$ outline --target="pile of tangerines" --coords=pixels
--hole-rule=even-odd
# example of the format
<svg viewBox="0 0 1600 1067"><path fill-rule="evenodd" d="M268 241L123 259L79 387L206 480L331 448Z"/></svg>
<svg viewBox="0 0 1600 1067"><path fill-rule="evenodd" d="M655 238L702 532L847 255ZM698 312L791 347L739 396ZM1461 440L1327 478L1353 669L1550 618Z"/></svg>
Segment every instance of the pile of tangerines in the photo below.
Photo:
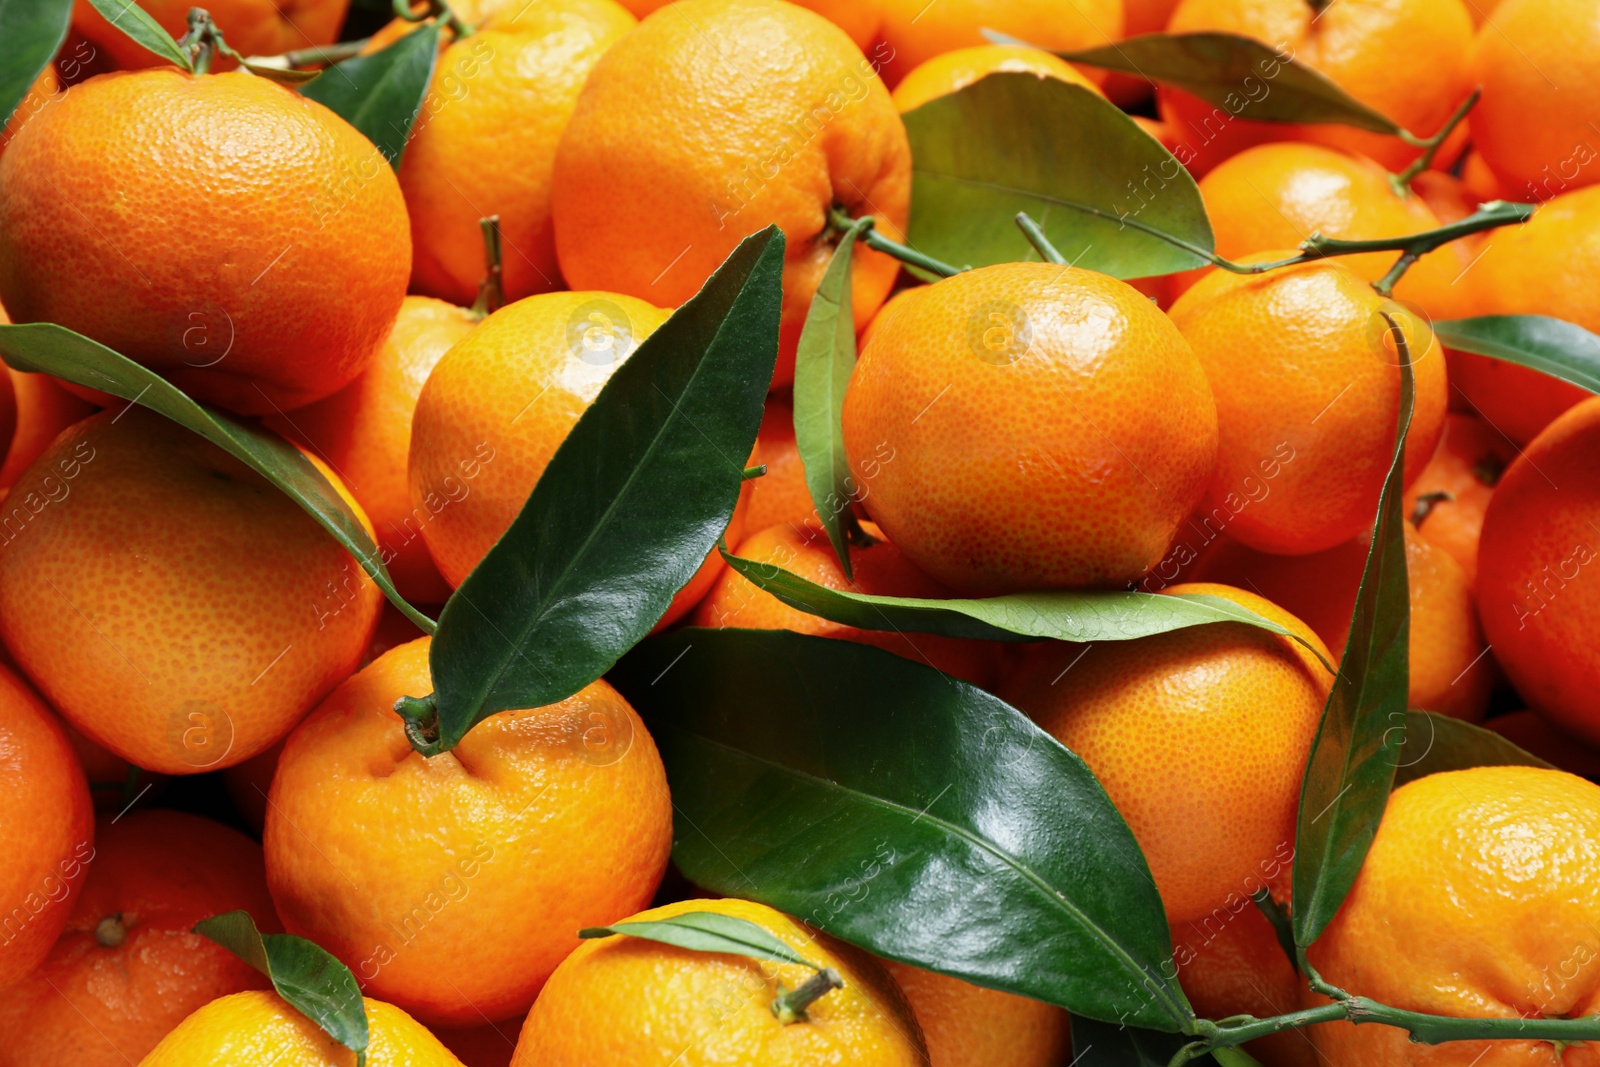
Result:
<svg viewBox="0 0 1600 1067"><path fill-rule="evenodd" d="M798 0L211 0L0 0L1 83L16 89L0 163L0 417L0 1067L274 1065L1055 1067L1215 1060L1225 1067L1589 1064L1600 1036L1600 667L1600 248L1600 8L1591 0ZM768 800L737 775L681 763L659 733L651 689L602 676L630 645L672 629L693 658L736 629L862 644L860 676L936 670L956 703L998 699L1040 748L1070 750L1131 832L1124 858L1160 899L1149 928L1168 954L1139 982L1112 973L1008 974L1007 956L1055 933L1008 924L993 876L904 843L935 832L985 848L996 869L1029 869L1040 843L1096 883L1077 823L1010 840L1007 799L1066 786L1015 772L978 738L917 807L877 804L908 835L872 845L822 909L795 905L807 863L754 864L738 891L697 878L673 849L701 832L740 859L799 852L761 834ZM689 318L750 356L747 450L680 454L730 487L712 538L673 544L647 507L588 532L645 586L687 559L666 606L544 565L570 517L530 496L548 469L576 485L647 418L609 393L630 360L682 357ZM981 102L985 84L1073 89L1169 171L1120 173L1098 132L1050 157L1121 198L1118 211L1014 184L1027 244L1007 261L941 262L918 235L987 220L918 218L939 188L986 183L921 168L906 128ZM495 610L458 593L487 558L511 594L568 583L550 602L622 645L556 703L487 713L448 747L403 709L434 691L447 628ZM1142 278L1075 265L1140 239L1195 182L1213 243L1184 269ZM716 289L757 237L782 250L762 314ZM1029 875L1063 913L1132 961L1144 951L1080 893ZM815 863L857 832L845 800L811 813ZM766 706L708 685L703 698L754 731L785 731ZM847 729L795 759L796 778L824 786ZM701 823L703 797L750 815L735 846ZM901 950L922 926L997 963ZM666 418L699 385L654 371ZM934 715L887 694L844 716ZM1227 67L1246 45L1273 51L1272 72ZM1159 1027L1137 1005L1166 997L1185 1006ZM913 757L883 751L874 773L893 781ZM604 420L584 449L562 449L581 420ZM476 645L514 639L479 621Z"/></svg>

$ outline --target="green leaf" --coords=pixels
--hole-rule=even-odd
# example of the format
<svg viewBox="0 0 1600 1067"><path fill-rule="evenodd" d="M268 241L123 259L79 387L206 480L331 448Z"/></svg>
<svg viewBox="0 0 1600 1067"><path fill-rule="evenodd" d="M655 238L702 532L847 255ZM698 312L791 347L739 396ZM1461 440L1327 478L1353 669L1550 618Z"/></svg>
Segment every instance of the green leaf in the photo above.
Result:
<svg viewBox="0 0 1600 1067"><path fill-rule="evenodd" d="M1131 591L1057 590L1028 592L977 599L924 599L865 594L821 586L773 564L739 558L723 551L724 558L733 569L786 604L831 621L868 630L927 633L959 638L1008 641L1050 639L1083 643L1135 639L1194 626L1220 622L1242 622L1298 641L1321 659L1323 654L1294 632L1227 599L1207 593L1159 594Z"/></svg>
<svg viewBox="0 0 1600 1067"><path fill-rule="evenodd" d="M361 991L352 972L335 957L311 941L287 934L260 934L248 911L239 910L204 919L192 930L228 950L270 979L274 988L282 998L343 1046L364 1056L370 1038Z"/></svg>
<svg viewBox="0 0 1600 1067"><path fill-rule="evenodd" d="M1414 381L1408 345L1400 343L1400 393L1396 440L1390 468L1383 484L1375 527L1355 605L1347 645L1308 759L1299 807L1293 879L1293 925L1297 945L1312 945L1333 918L1359 872L1384 811L1406 735L1408 684L1409 596L1402 512L1404 448L1414 409Z"/></svg>
<svg viewBox="0 0 1600 1067"><path fill-rule="evenodd" d="M430 22L376 53L351 58L332 65L300 89L301 94L333 110L374 143L396 170L432 79L439 52L439 27Z"/></svg>
<svg viewBox="0 0 1600 1067"><path fill-rule="evenodd" d="M73 0L0 0L0 27L4 27L6 46L0 53L0 126L4 126L25 98L34 82L49 65L65 38L70 25Z"/></svg>
<svg viewBox="0 0 1600 1067"><path fill-rule="evenodd" d="M1196 182L1166 149L1113 104L1085 87L1027 73L998 73L925 104L903 116L913 156L913 204L908 242L921 252L951 263L978 266L1040 258L1013 220L1019 211L1029 213L1070 263L1121 278L1158 275L1205 265L1215 243ZM1159 194L1143 198L1129 187L1130 175L1150 184ZM1185 248L1151 234L1166 234Z"/></svg>
<svg viewBox="0 0 1600 1067"><path fill-rule="evenodd" d="M1557 318L1535 315L1480 316L1433 323L1435 336L1448 348L1477 354L1521 365L1556 377L1594 393L1600 393L1600 337L1578 325Z"/></svg>
<svg viewBox="0 0 1600 1067"><path fill-rule="evenodd" d="M687 912L661 920L623 922L608 926L579 930L579 937L586 939L623 935L647 939L699 952L736 954L756 959L802 965L815 970L821 969L756 923L738 917L709 912Z"/></svg>
<svg viewBox="0 0 1600 1067"><path fill-rule="evenodd" d="M280 437L197 402L151 370L88 338L55 324L0 325L0 356L16 370L43 372L138 403L191 430L245 463L290 497L345 548L399 610L429 633L435 624L400 597L382 562L379 552L354 512L328 481L300 451Z"/></svg>
<svg viewBox="0 0 1600 1067"><path fill-rule="evenodd" d="M1451 717L1425 711L1410 711L1407 715L1405 746L1399 752L1394 784L1396 788L1410 781L1438 772L1484 766L1529 766L1550 768L1554 765L1527 752L1497 732Z"/></svg>
<svg viewBox="0 0 1600 1067"><path fill-rule="evenodd" d="M1074 1014L1071 1019L1071 1046L1074 1054L1073 1067L1166 1067L1186 1041L1181 1035L1159 1032L1090 1019Z"/></svg>
<svg viewBox="0 0 1600 1067"><path fill-rule="evenodd" d="M156 20L133 0L89 0L90 4L116 28L136 43L158 57L191 72L194 68L192 58Z"/></svg>
<svg viewBox="0 0 1600 1067"><path fill-rule="evenodd" d="M1222 1047L1212 1050L1211 1057L1222 1067L1262 1067L1259 1061L1241 1047Z"/></svg>
<svg viewBox="0 0 1600 1067"><path fill-rule="evenodd" d="M1395 122L1346 93L1324 75L1292 59L1286 59L1275 49L1250 37L1218 32L1179 34L1153 33L1129 38L1106 47L1057 54L1069 61L1118 71L1176 87L1227 111L1230 117L1281 123L1335 123L1383 134L1399 134L1400 128Z"/></svg>
<svg viewBox="0 0 1600 1067"><path fill-rule="evenodd" d="M557 451L511 527L447 601L429 654L436 693L430 701L401 702L414 745L429 755L452 748L474 724L499 711L544 706L568 697L599 677L654 626L724 532L739 495L745 461L753 448L776 359L784 240L774 225L744 240L691 300L682 306L617 369ZM426 723L437 709L438 737Z"/></svg>
<svg viewBox="0 0 1600 1067"><path fill-rule="evenodd" d="M793 392L793 419L796 443L812 502L847 577L852 575L848 541L851 500L854 494L842 434L843 397L857 357L851 278L854 243L871 220L861 220L844 230L811 302L798 344Z"/></svg>
<svg viewBox="0 0 1600 1067"><path fill-rule="evenodd" d="M985 691L874 647L781 631L682 629L647 640L616 665L610 679L644 715L667 768L676 816L674 860L689 881L708 890L762 901L874 953L1065 1007L1087 1016L1172 1031L1193 1017L1171 970L1172 949L1162 903L1131 832L1085 764L1021 713Z"/></svg>

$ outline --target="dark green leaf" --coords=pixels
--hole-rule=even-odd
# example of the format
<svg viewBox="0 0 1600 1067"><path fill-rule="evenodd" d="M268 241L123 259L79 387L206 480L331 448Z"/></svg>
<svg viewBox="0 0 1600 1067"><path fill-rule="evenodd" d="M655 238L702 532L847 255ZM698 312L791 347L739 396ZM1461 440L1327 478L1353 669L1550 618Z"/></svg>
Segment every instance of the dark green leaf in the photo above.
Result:
<svg viewBox="0 0 1600 1067"><path fill-rule="evenodd" d="M621 922L610 926L579 930L579 937L586 939L623 935L647 939L699 952L738 954L756 959L803 965L819 971L819 966L809 961L759 925L746 919L710 912L687 912L661 920Z"/></svg>
<svg viewBox="0 0 1600 1067"><path fill-rule="evenodd" d="M1129 591L1059 590L1028 592L978 599L924 599L865 594L821 586L772 564L743 559L723 551L724 558L738 572L791 607L840 623L868 630L927 633L980 640L1024 640L1051 639L1078 642L1129 640L1214 622L1243 622L1298 641L1320 658L1322 654L1294 632L1227 599L1209 594L1159 594Z"/></svg>
<svg viewBox="0 0 1600 1067"><path fill-rule="evenodd" d="M998 73L925 104L903 116L913 154L913 202L908 242L921 252L953 264L979 266L1040 258L1013 220L1019 211L1028 213L1070 263L1124 279L1162 274L1205 265L1215 243L1198 189L1190 174L1165 148L1110 102L1084 87L1027 73ZM1129 186L1130 175L1149 186L1153 195L1142 197ZM1178 245L1151 234L1168 234Z"/></svg>
<svg viewBox="0 0 1600 1067"><path fill-rule="evenodd" d="M410 606L397 592L375 546L358 518L330 483L300 451L280 437L197 402L153 372L93 340L54 324L0 325L0 357L17 370L43 372L135 402L162 415L196 433L241 460L289 496L346 548L395 606L426 631L432 632L433 622Z"/></svg>
<svg viewBox="0 0 1600 1067"><path fill-rule="evenodd" d="M1352 616L1348 642L1308 759L1299 808L1293 878L1293 921L1296 943L1306 947L1316 940L1334 916L1358 874L1382 816L1405 738L1408 688L1409 597L1402 513L1404 447L1414 408L1414 382L1408 345L1401 341L1399 413L1395 447L1381 493L1376 524Z"/></svg>
<svg viewBox="0 0 1600 1067"><path fill-rule="evenodd" d="M1336 123L1383 134L1397 134L1401 128L1392 120L1350 96L1327 77L1252 38L1227 33L1203 32L1182 34L1153 33L1122 40L1113 45L1060 55L1071 62L1111 69L1177 87L1226 111L1231 118L1288 123Z"/></svg>
<svg viewBox="0 0 1600 1067"><path fill-rule="evenodd" d="M1173 1056L1187 1041L1180 1035L1092 1020L1079 1015L1073 1015L1071 1021L1071 1038L1073 1054L1073 1067L1167 1067Z"/></svg>
<svg viewBox="0 0 1600 1067"><path fill-rule="evenodd" d="M1410 781L1438 772L1484 766L1518 766L1553 767L1548 762L1525 751L1495 731L1451 717L1429 712L1409 711L1407 717L1404 746L1397 754L1398 762L1394 782L1396 788Z"/></svg>
<svg viewBox="0 0 1600 1067"><path fill-rule="evenodd" d="M185 70L194 70L191 58L156 20L133 0L89 0L90 4L116 28L132 40L156 56Z"/></svg>
<svg viewBox="0 0 1600 1067"><path fill-rule="evenodd" d="M1222 1067L1262 1067L1259 1061L1241 1047L1221 1047L1211 1051L1212 1058Z"/></svg>
<svg viewBox="0 0 1600 1067"><path fill-rule="evenodd" d="M854 241L871 220L860 221L844 231L816 290L798 343L793 393L793 418L796 443L812 502L848 578L852 572L847 540L852 492L849 463L845 453L841 423L844 393L857 358L851 279Z"/></svg>
<svg viewBox="0 0 1600 1067"><path fill-rule="evenodd" d="M269 978L280 996L344 1047L363 1055L368 1045L368 1024L360 989L353 974L338 959L309 940L286 934L260 934L249 912L238 910L202 920L193 930L223 947Z"/></svg>
<svg viewBox="0 0 1600 1067"><path fill-rule="evenodd" d="M1591 392L1600 393L1600 337L1578 325L1556 318L1534 315L1487 316L1437 322L1433 326L1436 337L1447 347L1525 366L1562 379Z"/></svg>
<svg viewBox="0 0 1600 1067"><path fill-rule="evenodd" d="M64 40L70 23L73 5L72 0L0 0L0 27L4 28L6 43L0 54L0 126L4 126L28 94L34 82L50 63Z"/></svg>
<svg viewBox="0 0 1600 1067"><path fill-rule="evenodd" d="M775 225L744 240L692 299L681 307L618 368L554 455L516 520L445 604L430 654L439 727L437 740L413 730L413 743L428 754L449 749L477 722L502 710L544 706L573 694L597 678L655 625L722 535L736 502L776 361L784 240ZM432 710L422 703L407 705L407 718L427 718Z"/></svg>
<svg viewBox="0 0 1600 1067"><path fill-rule="evenodd" d="M396 170L432 78L439 51L439 30L436 23L428 23L373 55L357 56L332 65L300 89L301 93L336 112L375 144Z"/></svg>
<svg viewBox="0 0 1600 1067"><path fill-rule="evenodd" d="M1085 764L1014 708L977 688L873 647L780 631L684 629L645 641L617 665L610 678L645 717L666 763L676 815L674 862L691 882L706 889L765 902L874 953L1063 1006L1092 1017L1175 1031L1193 1016L1172 972L1170 938L1161 902L1133 835Z"/></svg>

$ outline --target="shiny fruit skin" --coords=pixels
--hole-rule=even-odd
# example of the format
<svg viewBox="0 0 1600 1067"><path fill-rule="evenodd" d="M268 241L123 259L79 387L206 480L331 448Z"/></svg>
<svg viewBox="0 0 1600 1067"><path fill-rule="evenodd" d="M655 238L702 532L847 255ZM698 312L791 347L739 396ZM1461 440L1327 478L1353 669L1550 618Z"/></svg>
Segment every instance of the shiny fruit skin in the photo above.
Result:
<svg viewBox="0 0 1600 1067"><path fill-rule="evenodd" d="M883 0L806 0L798 4L822 16L845 32L856 46L865 53L875 54L873 46L878 37L883 15ZM620 0L640 20L664 6L669 0Z"/></svg>
<svg viewBox="0 0 1600 1067"><path fill-rule="evenodd" d="M871 644L986 688L994 682L996 651L990 643L924 634L866 630L831 622L788 605L728 567L690 618L691 624L711 628L780 629ZM850 549L853 578L846 579L830 541L818 525L807 523L797 527L781 524L753 533L738 544L736 556L758 562L774 564L824 587L870 594L937 599L949 598L951 592L918 570L895 546L886 541Z"/></svg>
<svg viewBox="0 0 1600 1067"><path fill-rule="evenodd" d="M1482 100L1469 116L1470 131L1477 150L1516 201L1541 202L1560 193L1600 182L1600 138L1588 121L1600 110L1600 17L1590 0L1505 0L1497 5L1475 0L1485 8L1493 6L1493 15L1478 32L1473 57L1473 79L1483 88Z"/></svg>
<svg viewBox="0 0 1600 1067"><path fill-rule="evenodd" d="M953 977L886 959L882 964L899 986L915 1012L927 1043L929 1067L1057 1067L1071 1058L1070 1017L1063 1009L1018 995L980 987Z"/></svg>
<svg viewBox="0 0 1600 1067"><path fill-rule="evenodd" d="M71 723L91 740L143 768L171 774L192 774L236 764L272 744L356 666L376 623L382 595L343 548L296 504L254 471L197 435L140 406L93 415L62 435L17 482L6 499L0 558L0 635L20 666Z"/></svg>
<svg viewBox="0 0 1600 1067"><path fill-rule="evenodd" d="M413 603L442 604L450 591L432 561L421 531L426 515L412 505L407 474L413 412L425 381L444 354L477 325L467 309L426 297L408 296L380 352L354 382L327 398L287 415L268 420L269 425L306 446L339 474L372 522L382 557L401 595Z"/></svg>
<svg viewBox="0 0 1600 1067"><path fill-rule="evenodd" d="M1303 770L1332 680L1326 669L1299 643L1243 624L1218 622L1138 639L1081 646L1054 641L1031 648L1000 689L1000 694L1086 761L1126 820L1142 849L1173 926L1196 920L1269 882L1292 846ZM1298 633L1323 655L1326 649L1305 624L1263 598L1226 586L1195 583L1170 586L1165 592L1221 595Z"/></svg>
<svg viewBox="0 0 1600 1067"><path fill-rule="evenodd" d="M189 1016L140 1062L138 1067L210 1067L226 1063L230 1067L357 1067L357 1054L339 1045L315 1024L271 991L247 991L216 999ZM463 1067L457 1059L416 1020L390 1004L366 998L363 1005L369 1027L369 1044L365 1053L365 1067Z"/></svg>
<svg viewBox="0 0 1600 1067"><path fill-rule="evenodd" d="M0 867L0 991L9 990L45 959L72 914L73 898L94 855L94 818L85 775L59 723L38 697L8 668L0 665L0 849L6 860Z"/></svg>
<svg viewBox="0 0 1600 1067"><path fill-rule="evenodd" d="M992 73L1026 72L1075 84L1103 95L1098 86L1073 67L1050 52L1031 47L1008 45L978 45L940 54L925 61L907 73L890 95L901 114L910 111L935 98L958 91Z"/></svg>
<svg viewBox="0 0 1600 1067"><path fill-rule="evenodd" d="M793 408L790 394L783 392L769 395L751 461L751 465L765 465L766 474L747 483L749 502L744 518L746 530L751 532L782 523L799 527L816 513L806 482L804 466L799 456L793 421Z"/></svg>
<svg viewBox="0 0 1600 1067"><path fill-rule="evenodd" d="M1355 883L1332 923L1309 951L1310 961L1328 982L1400 1009L1457 1017L1572 1017L1594 1013L1600 977L1600 949L1592 926L1600 900L1600 787L1560 771L1529 767L1499 766L1432 774L1395 789ZM1546 1042L1462 1041L1432 1046L1411 1043L1405 1030L1340 1022L1318 1026L1312 1036L1327 1067L1469 1067L1526 1067L1593 1063L1592 1050L1575 1047L1564 1057Z"/></svg>
<svg viewBox="0 0 1600 1067"><path fill-rule="evenodd" d="M1420 137L1434 135L1472 90L1470 63L1473 27L1463 0L1341 0L1321 11L1305 0L1180 0L1167 27L1169 33L1224 32L1251 37L1323 74L1352 96ZM1420 152L1396 137L1339 125L1305 125L1258 122L1233 115L1249 115L1248 102L1272 90L1273 72L1257 70L1261 77L1243 85L1238 105L1224 109L1168 87L1159 89L1162 115L1174 124L1183 147L1179 159L1200 174L1251 145L1280 140L1305 140L1360 153L1397 172Z"/></svg>
<svg viewBox="0 0 1600 1067"><path fill-rule="evenodd" d="M1184 924L1173 931L1179 982L1198 1017L1216 1020L1245 1013L1264 1019L1298 1010L1302 983L1279 942L1274 928L1253 901L1242 895L1203 920ZM1287 1030L1249 1042L1243 1047L1262 1063L1277 1067L1316 1067L1316 1053L1304 1030ZM1286 878L1290 862L1286 857L1281 874Z"/></svg>
<svg viewBox="0 0 1600 1067"><path fill-rule="evenodd" d="M438 102L424 113L403 155L398 179L409 210L414 249L412 290L463 305L472 304L485 269L479 218L496 214L500 219L503 259L502 285L508 301L563 287L556 259L550 199L554 155L587 74L605 50L636 25L636 20L615 0L547 0L536 4L508 5L479 31L448 46L439 59L429 95Z"/></svg>
<svg viewBox="0 0 1600 1067"><path fill-rule="evenodd" d="M1016 262L974 270L896 295L869 329L843 403L843 434L853 476L861 485L865 508L887 536L924 572L954 589L976 595L1040 588L1113 586L1135 579L1161 558L1179 524L1194 508L1214 467L1216 412L1205 376L1171 321L1128 284L1086 270Z"/></svg>
<svg viewBox="0 0 1600 1067"><path fill-rule="evenodd" d="M1591 398L1574 407L1544 430L1504 474L1486 510L1479 547L1478 600L1485 633L1512 684L1528 704L1558 727L1592 744L1600 744L1600 710L1594 695L1600 688L1600 649L1592 638L1600 626L1600 597L1592 571L1600 559L1600 398Z"/></svg>
<svg viewBox="0 0 1600 1067"><path fill-rule="evenodd" d="M264 78L241 72L199 76L161 69L99 76L75 86L29 122L0 156L0 297L16 322L53 322L74 329L159 372L196 398L248 415L292 408L328 395L354 378L381 346L404 297L410 241L404 203L392 170L373 144L330 110Z"/></svg>
<svg viewBox="0 0 1600 1067"><path fill-rule="evenodd" d="M1438 449L1417 480L1407 489L1402 506L1405 513L1415 521L1421 497L1437 493L1449 493L1449 499L1440 499L1421 505L1427 510L1415 527L1424 538L1448 553L1462 569L1470 587L1476 584L1478 547L1484 515L1498 481L1518 452L1511 442L1479 418L1469 414L1450 412Z"/></svg>
<svg viewBox="0 0 1600 1067"><path fill-rule="evenodd" d="M558 963L578 945L578 929L615 922L649 903L665 867L671 840L671 809L664 771L654 743L631 707L603 680L548 708L501 712L480 723L450 752L426 759L411 748L393 706L398 697L432 691L425 637L387 652L340 687L289 736L272 783L264 837L269 886L287 930L318 942L348 965L365 988L431 1024L461 1026L504 1019L525 1011Z"/></svg>
<svg viewBox="0 0 1600 1067"><path fill-rule="evenodd" d="M908 72L933 57L963 48L988 44L981 31L987 29L999 31L1049 51L1072 51L1110 44L1124 34L1124 0L941 0L929 6L925 0L886 0L881 35L885 47L885 79L893 86ZM1103 72L1090 70L1090 77L1103 80Z"/></svg>
<svg viewBox="0 0 1600 1067"><path fill-rule="evenodd" d="M779 0L683 0L648 17L594 65L557 152L552 193L556 244L562 275L573 288L621 292L663 307L676 307L692 296L744 237L776 223L786 236L780 354L775 385L792 382L793 355L806 312L835 244L827 214L836 204L854 217L873 216L879 229L891 237L902 235L909 213L910 157L904 129L874 66L839 29L818 15ZM853 263L853 311L858 330L885 299L900 269L897 261L857 243Z"/></svg>
<svg viewBox="0 0 1600 1067"><path fill-rule="evenodd" d="M1432 454L1443 427L1447 390L1443 357L1428 325L1396 302L1384 300L1355 273L1333 260L1317 260L1259 275L1239 275L1215 269L1175 302L1170 314L1206 370L1216 398L1220 443L1216 468L1202 509L1219 531L1266 553L1304 554L1330 548L1370 527L1392 455L1399 405L1399 359L1382 312L1392 314L1405 331L1415 376L1415 408L1404 452L1407 481L1416 479Z"/></svg>
<svg viewBox="0 0 1600 1067"><path fill-rule="evenodd" d="M334 43L349 6L349 0L207 0L205 7L223 33L230 47L246 57L276 55L290 50ZM125 32L108 21L86 0L75 0L72 26L96 47L105 51L119 69L130 70L162 65L163 60L131 39ZM176 39L185 34L192 0L138 0L138 4ZM228 56L216 56L212 69L230 69L234 63Z"/></svg>
<svg viewBox="0 0 1600 1067"><path fill-rule="evenodd" d="M94 857L67 926L44 963L0 1002L0 1066L45 1067L69 1062L79 1067L122 1067L141 1058L188 1015L218 997L249 989L268 989L267 979L235 955L190 930L200 920L238 909L248 910L260 928L270 933L280 929L266 888L261 846L225 825L182 812L154 809L128 812L99 830Z"/></svg>
<svg viewBox="0 0 1600 1067"><path fill-rule="evenodd" d="M1478 260L1463 278L1474 315L1538 314L1563 319L1593 332L1600 331L1600 293L1591 281L1600 275L1600 188L1585 188L1542 202L1529 222L1491 232ZM1554 419L1590 394L1579 387L1528 368L1469 353L1455 353L1452 384L1493 428L1524 446Z"/></svg>
<svg viewBox="0 0 1600 1067"><path fill-rule="evenodd" d="M764 1067L804 1067L846 1059L852 1067L926 1067L926 1053L917 1022L899 989L872 958L761 904L729 898L681 901L631 916L632 922L660 919L689 912L711 912L753 921L818 965L835 967L846 984L809 1006L807 1020L783 1025L769 1009L780 983L791 990L812 973L808 967L720 954L703 953L627 937L586 940L558 967L524 1024L512 1067L719 1067L730 1064L760 1064Z"/></svg>
<svg viewBox="0 0 1600 1067"><path fill-rule="evenodd" d="M11 139L33 115L53 101L56 93L60 92L60 83L53 63L42 71L30 86L26 94L0 129L0 153Z"/></svg>

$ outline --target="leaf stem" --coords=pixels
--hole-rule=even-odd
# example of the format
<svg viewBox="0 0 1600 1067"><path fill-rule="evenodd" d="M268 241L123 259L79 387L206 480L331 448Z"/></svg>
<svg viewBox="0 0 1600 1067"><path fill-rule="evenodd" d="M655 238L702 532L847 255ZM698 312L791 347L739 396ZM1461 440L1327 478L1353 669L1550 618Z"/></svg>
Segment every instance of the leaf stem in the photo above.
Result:
<svg viewBox="0 0 1600 1067"><path fill-rule="evenodd" d="M742 473L742 481L748 481L765 476L768 472L768 468L766 464L761 464L743 468Z"/></svg>
<svg viewBox="0 0 1600 1067"><path fill-rule="evenodd" d="M949 277L963 272L966 268L952 266L884 236L876 230L873 217L854 219L837 207L830 211L829 221L833 227L841 230L853 227L860 227L862 242L872 249L889 255L907 264L942 277Z"/></svg>
<svg viewBox="0 0 1600 1067"><path fill-rule="evenodd" d="M359 55L372 39L368 37L324 46L315 46L294 50L271 56L256 56L246 57L246 61L253 67L287 70L322 64L331 64Z"/></svg>
<svg viewBox="0 0 1600 1067"><path fill-rule="evenodd" d="M1067 265L1067 261L1049 240L1039 225L1025 212L1018 212L1014 220L1025 236L1046 262L1056 265Z"/></svg>
<svg viewBox="0 0 1600 1067"><path fill-rule="evenodd" d="M402 718L407 738L414 750L428 758L442 752L440 741L441 731L436 694L429 694L423 697L401 696L394 704L394 710Z"/></svg>
<svg viewBox="0 0 1600 1067"><path fill-rule="evenodd" d="M470 310L473 320L479 321L498 310L504 305L502 236L498 214L479 219L485 255L485 270L475 302Z"/></svg>
<svg viewBox="0 0 1600 1067"><path fill-rule="evenodd" d="M835 990L844 988L845 984L837 971L831 966L820 970L794 989L780 992L771 1005L771 1010L781 1023L785 1025L804 1020L806 1008L826 994Z"/></svg>
<svg viewBox="0 0 1600 1067"><path fill-rule="evenodd" d="M410 0L393 0L393 11L396 17L408 22L421 22L431 18L437 18L441 25L448 27L458 39L470 36L475 32L474 27L460 18L453 10L447 0L431 0L419 11L413 11Z"/></svg>
<svg viewBox="0 0 1600 1067"><path fill-rule="evenodd" d="M1419 157L1397 175L1392 175L1390 180L1397 194L1403 197L1410 194L1410 182L1420 173L1430 167L1443 144L1478 102L1482 92L1481 87L1475 87L1440 130L1431 137L1419 139L1403 130L1400 135L1401 139L1424 150Z"/></svg>

